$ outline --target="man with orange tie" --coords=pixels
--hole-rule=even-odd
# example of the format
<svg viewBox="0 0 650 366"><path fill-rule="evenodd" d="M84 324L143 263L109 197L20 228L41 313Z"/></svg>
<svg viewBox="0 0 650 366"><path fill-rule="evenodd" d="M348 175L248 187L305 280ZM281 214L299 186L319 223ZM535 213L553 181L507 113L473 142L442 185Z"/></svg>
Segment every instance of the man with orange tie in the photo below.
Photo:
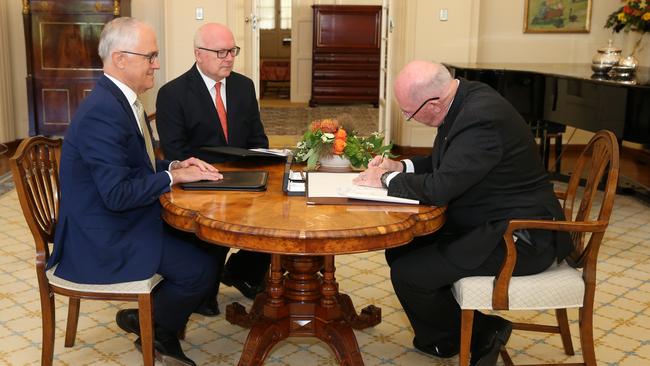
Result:
<svg viewBox="0 0 650 366"><path fill-rule="evenodd" d="M235 59L241 49L236 46L231 30L224 25L215 23L207 23L198 29L194 38L194 54L196 62L191 69L162 87L159 91L156 104L156 122L162 149L167 160L183 160L190 157L197 157L213 163L224 161L215 156L201 151L201 147L210 146L230 146L244 148L268 148L268 140L261 121L253 81L245 76L232 71ZM221 277L221 282L227 285L233 285L247 297L252 298L264 288L264 277L268 269L271 257L267 254L244 251L240 251L231 255ZM219 314L216 298L218 282L214 293L196 312L213 317ZM228 249L206 243L210 251L214 253L218 268L222 269Z"/></svg>

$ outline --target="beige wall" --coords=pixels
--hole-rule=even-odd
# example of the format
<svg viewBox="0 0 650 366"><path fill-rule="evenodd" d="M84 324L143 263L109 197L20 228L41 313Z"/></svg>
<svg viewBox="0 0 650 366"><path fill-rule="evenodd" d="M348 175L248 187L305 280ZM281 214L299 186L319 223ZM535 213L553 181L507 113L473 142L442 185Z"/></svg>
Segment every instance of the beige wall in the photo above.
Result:
<svg viewBox="0 0 650 366"><path fill-rule="evenodd" d="M15 123L14 130L17 138L28 136L28 124L26 80L26 58L22 16L22 5L20 1L13 0L8 2L9 20L10 28L13 32L10 32L10 47L14 101L14 115ZM12 140L14 138L8 137Z"/></svg>
<svg viewBox="0 0 650 366"><path fill-rule="evenodd" d="M170 80L187 71L194 61L193 50L193 39L195 31L202 25L208 22L212 22L227 23L226 1L190 0L163 0L164 4L164 27L165 49L174 51L166 52L163 58L166 69L164 75L166 80ZM202 6L204 10L204 20L195 20L195 9Z"/></svg>
<svg viewBox="0 0 650 366"><path fill-rule="evenodd" d="M590 34L523 34L524 0L392 0L395 42L392 52L394 69L390 71L393 76L407 62L414 59L434 60L444 62L549 62L589 63L597 48L606 44L607 39L611 37L617 46L624 48L624 54L629 53L638 34L612 34L603 27L606 17L620 5L619 0L594 0ZM145 105L150 112L154 110L156 92L162 84L186 71L193 62L192 41L195 30L205 22L221 22L229 25L235 34L236 42L244 48L235 67L239 71L250 76L251 63L244 20L249 4L247 0L132 0L132 15L151 23L158 35L161 52L162 68L156 78L156 86L144 96ZM382 0L294 0L294 13L292 55L297 57L292 72L292 101L305 101L309 99L311 66L311 4L381 4ZM10 0L8 4L10 29L10 45L16 138L25 137L28 132L25 80L26 73L21 4L19 0ZM430 146L434 132L416 123L404 122L393 100L393 139L396 143L409 146ZM638 56L642 66L650 66L650 37L645 37L643 50ZM448 9L449 21L438 21L437 15L440 8ZM204 21L194 20L194 8L204 7Z"/></svg>

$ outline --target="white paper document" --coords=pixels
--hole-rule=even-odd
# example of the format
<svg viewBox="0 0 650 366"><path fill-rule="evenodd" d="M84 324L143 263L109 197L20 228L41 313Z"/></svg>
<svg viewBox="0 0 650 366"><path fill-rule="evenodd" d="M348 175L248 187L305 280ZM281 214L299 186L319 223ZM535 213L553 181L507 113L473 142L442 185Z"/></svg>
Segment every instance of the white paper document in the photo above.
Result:
<svg viewBox="0 0 650 366"><path fill-rule="evenodd" d="M292 192L305 192L305 182L289 181L287 185L287 191Z"/></svg>
<svg viewBox="0 0 650 366"><path fill-rule="evenodd" d="M309 172L307 182L307 192L309 198L347 198L376 201L391 203L413 204L417 205L420 202L416 200L389 196L386 189L380 188L365 187L356 185L351 181L360 173L337 173Z"/></svg>
<svg viewBox="0 0 650 366"><path fill-rule="evenodd" d="M253 148L248 150L264 153L280 156L288 156L292 154L291 150L287 149L274 149L256 148Z"/></svg>
<svg viewBox="0 0 650 366"><path fill-rule="evenodd" d="M289 174L288 179L292 181L302 181L304 182L306 178L306 176L305 172L301 171L296 171L290 170Z"/></svg>

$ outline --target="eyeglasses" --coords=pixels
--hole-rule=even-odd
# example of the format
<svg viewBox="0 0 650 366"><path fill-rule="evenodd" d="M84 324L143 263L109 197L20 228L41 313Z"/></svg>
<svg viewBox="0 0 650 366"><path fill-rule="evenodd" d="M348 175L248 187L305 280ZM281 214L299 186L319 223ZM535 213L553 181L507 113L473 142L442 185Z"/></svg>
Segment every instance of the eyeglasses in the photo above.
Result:
<svg viewBox="0 0 650 366"><path fill-rule="evenodd" d="M122 53L136 55L141 56L147 59L150 64L152 64L158 59L159 55L159 53L157 52L153 52L149 54L144 54L135 52L127 51L118 51Z"/></svg>
<svg viewBox="0 0 650 366"><path fill-rule="evenodd" d="M406 116L408 116L406 119L406 121L410 121L426 104L432 101L440 99L440 97L432 97L427 99L409 116L404 112L402 113Z"/></svg>
<svg viewBox="0 0 650 366"><path fill-rule="evenodd" d="M196 47L199 49L216 53L217 58L222 58L220 59L226 58L228 54L229 54L234 57L238 56L239 53L241 48L237 46L234 47L230 49L223 49L217 50L201 47Z"/></svg>

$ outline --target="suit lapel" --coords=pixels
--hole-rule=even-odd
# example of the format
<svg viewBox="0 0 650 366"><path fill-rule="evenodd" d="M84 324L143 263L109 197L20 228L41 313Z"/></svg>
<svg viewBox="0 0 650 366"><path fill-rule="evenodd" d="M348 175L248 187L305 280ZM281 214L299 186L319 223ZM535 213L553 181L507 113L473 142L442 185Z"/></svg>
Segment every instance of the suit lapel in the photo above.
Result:
<svg viewBox="0 0 650 366"><path fill-rule="evenodd" d="M225 135L223 131L216 107L215 102L212 98L195 64L193 67L193 71L191 74L190 86L193 93L200 101L200 105L210 106L204 109L209 115L204 116L207 122L213 125L221 134L221 139L224 145L227 145ZM227 119L230 115L230 111L227 107Z"/></svg>
<svg viewBox="0 0 650 366"><path fill-rule="evenodd" d="M142 156L144 164L151 170L154 171L149 160L149 157L146 151L145 143L133 111L124 94L111 80L104 76L103 75L97 83L107 89L116 99L122 107L124 112L128 118L129 122L128 124L133 133L137 136L137 140L143 153ZM143 131L143 133L150 133L147 127L147 131Z"/></svg>

